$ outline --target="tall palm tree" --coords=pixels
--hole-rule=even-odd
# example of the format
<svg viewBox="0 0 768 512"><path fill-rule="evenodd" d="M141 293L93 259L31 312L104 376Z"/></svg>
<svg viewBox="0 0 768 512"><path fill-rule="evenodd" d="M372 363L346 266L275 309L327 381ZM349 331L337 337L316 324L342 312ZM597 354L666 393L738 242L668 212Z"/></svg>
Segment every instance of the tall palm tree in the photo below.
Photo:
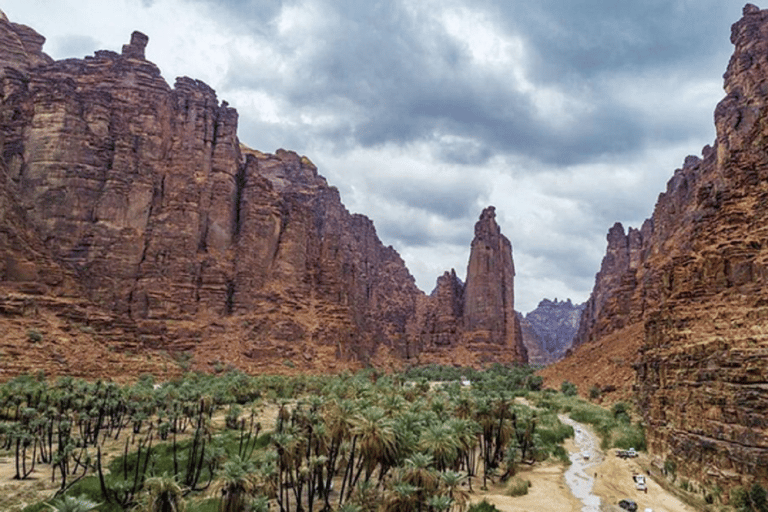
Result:
<svg viewBox="0 0 768 512"><path fill-rule="evenodd" d="M365 468L365 481L369 480L376 466L381 464L383 471L394 460L396 452L396 438L393 420L385 416L385 411L379 407L373 406L364 410L355 418L352 433L358 441L360 455L357 472L352 482L352 486L358 481L361 471Z"/></svg>
<svg viewBox="0 0 768 512"><path fill-rule="evenodd" d="M437 423L428 426L422 431L419 442L419 447L433 458L437 471L443 471L453 464L458 456L459 442L453 429L448 425L441 423Z"/></svg>
<svg viewBox="0 0 768 512"><path fill-rule="evenodd" d="M458 445L458 462L455 466L458 470L463 464L467 473L470 478L475 474L475 453L479 440L480 427L478 423L471 419L451 418L447 424L454 434Z"/></svg>
<svg viewBox="0 0 768 512"><path fill-rule="evenodd" d="M441 474L442 485L453 505L460 511L464 510L469 500L469 493L461 488L461 482L465 476L458 472L451 471L447 471Z"/></svg>
<svg viewBox="0 0 768 512"><path fill-rule="evenodd" d="M417 502L418 510L422 510L426 503L427 498L433 495L437 492L440 482L438 474L431 467L433 458L429 455L421 453L414 453L410 458L406 459L401 478L402 482L413 485L418 489L417 494Z"/></svg>

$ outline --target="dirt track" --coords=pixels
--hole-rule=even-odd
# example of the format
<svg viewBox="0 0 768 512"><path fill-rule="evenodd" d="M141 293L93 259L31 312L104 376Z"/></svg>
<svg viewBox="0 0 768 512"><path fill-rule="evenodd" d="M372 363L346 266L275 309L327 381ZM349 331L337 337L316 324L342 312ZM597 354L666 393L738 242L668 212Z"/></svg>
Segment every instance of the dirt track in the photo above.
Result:
<svg viewBox="0 0 768 512"><path fill-rule="evenodd" d="M647 478L648 493L636 490L632 478L633 473L642 472L638 461L631 459L627 460L616 457L613 452L605 454L599 450L599 439L589 427L578 425L582 435L590 438L588 442L590 459L595 465L587 465L587 470L592 472L589 484L593 486L590 493L600 498L599 511L621 511L616 505L620 499L630 499L638 503L638 511L642 512L649 508L656 512L697 512L694 508L690 507L662 488L655 482ZM509 497L504 494L506 485L491 486L487 492L477 492L472 498L472 502L479 502L484 498L495 506L502 512L582 512L594 510L597 505L586 505L576 498L566 482L565 473L568 468L562 464L549 463L517 473L519 477L530 480L532 484L527 495L518 497ZM584 452L583 443L577 444L572 438L566 441L566 449L577 457ZM588 484L582 481L581 485Z"/></svg>

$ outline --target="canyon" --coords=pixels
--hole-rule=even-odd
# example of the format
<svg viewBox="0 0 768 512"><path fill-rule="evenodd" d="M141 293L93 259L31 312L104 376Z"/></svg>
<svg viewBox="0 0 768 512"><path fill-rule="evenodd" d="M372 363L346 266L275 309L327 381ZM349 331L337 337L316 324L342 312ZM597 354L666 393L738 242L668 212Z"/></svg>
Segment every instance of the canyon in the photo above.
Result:
<svg viewBox="0 0 768 512"><path fill-rule="evenodd" d="M546 300L525 317L515 312L513 245L502 233L493 206L483 209L476 224L464 282L453 269L440 276L430 296L419 290L398 252L382 243L370 218L349 212L309 158L280 148L273 155L246 147L237 137L238 114L205 83L183 76L171 87L145 55L148 37L136 31L121 52L99 51L89 58L55 61L42 52L44 37L0 15L0 361L0 380L38 369L51 376L128 379L146 372L169 378L187 370L304 373L335 372L366 367L388 370L429 363L481 366L493 363L549 363L571 354L540 372L551 388L569 379L583 392L596 386L607 400L635 400L646 427L649 449L659 468L674 464L678 472L707 490L768 481L768 207L768 12L748 4L730 36L735 48L724 77L726 96L715 109L716 141L675 171L651 216L640 228L610 227L606 251L589 300L583 305Z"/></svg>
<svg viewBox="0 0 768 512"><path fill-rule="evenodd" d="M371 219L347 211L336 188L328 185L309 158L281 149L270 155L247 147L237 138L238 114L205 83L183 76L171 88L144 54L149 38L136 31L120 53L103 50L88 58L54 61L42 52L44 38L31 29L2 18L0 22L2 77L0 188L2 196L0 258L2 329L1 356L7 361L0 378L8 378L33 368L55 375L66 374L90 377L125 376L146 372L173 374L188 368L215 371L327 372L371 366L390 369L429 361L471 365L528 361L514 305L514 267L511 245L496 223L494 207L485 208L476 224L465 284L451 272L440 278L431 297L419 290L396 250L381 243Z"/></svg>
<svg viewBox="0 0 768 512"><path fill-rule="evenodd" d="M624 397L634 397L645 422L649 448L658 468L677 467L677 473L696 482L701 489L726 488L768 482L768 335L765 325L768 312L768 161L765 150L768 135L768 12L749 4L743 9L743 18L732 26L731 40L735 48L724 76L725 97L715 108L716 141L703 149L701 157L689 156L669 180L666 191L659 196L652 216L638 230L615 224L607 234L607 250L580 323L573 356L544 371L550 384L567 375L583 387L617 383Z"/></svg>

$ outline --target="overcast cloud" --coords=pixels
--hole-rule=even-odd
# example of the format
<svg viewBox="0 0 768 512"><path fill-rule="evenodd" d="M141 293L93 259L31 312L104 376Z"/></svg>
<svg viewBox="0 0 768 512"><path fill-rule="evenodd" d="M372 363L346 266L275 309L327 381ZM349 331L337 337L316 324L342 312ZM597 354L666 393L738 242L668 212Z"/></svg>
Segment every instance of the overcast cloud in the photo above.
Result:
<svg viewBox="0 0 768 512"><path fill-rule="evenodd" d="M84 57L101 48L118 51L136 29L150 36L147 58L157 63L169 83L182 74L205 81L240 112L240 140L267 153L282 147L309 156L332 185L338 186L347 209L370 216L382 240L398 249L421 288L429 294L441 272L454 268L464 277L473 227L483 206L496 205L497 219L515 249L517 310L530 312L543 297L586 301L606 247L605 234L616 220L637 228L651 214L656 198L683 159L714 140L713 110L722 95L722 76L731 53L730 25L740 18L744 0L648 0L642 1L572 0L229 0L4 0L1 7L12 21L29 25L48 38L45 49L53 58Z"/></svg>

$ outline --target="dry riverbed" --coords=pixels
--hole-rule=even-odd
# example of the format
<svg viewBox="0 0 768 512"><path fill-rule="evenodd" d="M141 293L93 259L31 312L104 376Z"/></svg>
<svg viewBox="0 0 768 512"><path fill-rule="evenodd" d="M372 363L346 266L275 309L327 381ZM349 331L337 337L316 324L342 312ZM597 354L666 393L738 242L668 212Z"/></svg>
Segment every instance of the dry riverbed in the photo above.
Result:
<svg viewBox="0 0 768 512"><path fill-rule="evenodd" d="M638 460L617 458L613 453L604 453L599 449L600 443L598 436L587 426L564 417L564 422L574 425L575 439L566 440L565 447L573 461L571 465L548 463L519 471L518 477L532 481L527 495L516 497L505 496L506 485L492 485L487 492L478 491L473 495L472 502L479 502L485 499L494 505L502 512L609 512L622 510L616 504L623 499L629 499L638 503L638 511L642 512L649 508L655 512L697 512L662 488L655 482L647 478L648 493L636 490L632 475L642 471Z"/></svg>

